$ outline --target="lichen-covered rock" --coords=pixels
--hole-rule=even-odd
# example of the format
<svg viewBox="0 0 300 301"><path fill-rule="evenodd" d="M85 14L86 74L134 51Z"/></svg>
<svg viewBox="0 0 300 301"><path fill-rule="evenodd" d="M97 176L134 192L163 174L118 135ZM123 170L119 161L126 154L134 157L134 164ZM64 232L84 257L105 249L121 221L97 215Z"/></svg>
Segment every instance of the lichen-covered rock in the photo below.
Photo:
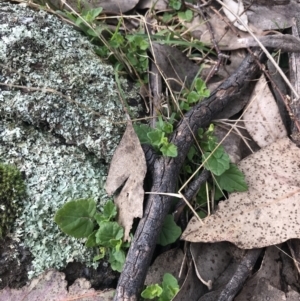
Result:
<svg viewBox="0 0 300 301"><path fill-rule="evenodd" d="M4 2L0 4L0 68L0 116L12 116L39 127L46 126L50 131L63 137L66 143L83 146L96 154L98 158L108 162L111 157L124 127L119 122L124 120L124 112L119 99L119 95L114 78L114 71L112 66L102 63L93 51L93 47L88 40L77 31L64 23L55 16L43 11L35 11L25 7ZM131 97L136 98L138 94L134 90L127 93L127 100ZM124 89L128 90L128 83L122 78L121 83Z"/></svg>
<svg viewBox="0 0 300 301"><path fill-rule="evenodd" d="M125 119L114 79L114 72L111 66L103 64L93 51L93 46L77 31L54 16L42 11L35 11L19 5L2 2L0 6L0 161L15 165L25 176L27 195L23 202L23 212L15 221L13 237L30 250L34 258L29 276L36 275L50 267L60 268L65 266L67 262L78 261L92 266L93 251L85 248L83 243L62 233L53 220L55 212L67 201L80 198L92 198L98 201L100 207L107 199L103 187L106 177L108 164L125 128L120 122ZM130 86L124 78L120 80L128 100L138 97L134 89L128 92Z"/></svg>
<svg viewBox="0 0 300 301"><path fill-rule="evenodd" d="M25 198L26 193L26 189L25 184L22 178L21 172L15 167L11 165L5 164L0 163L0 239L3 238L10 229L22 207L22 198Z"/></svg>
<svg viewBox="0 0 300 301"><path fill-rule="evenodd" d="M103 186L107 172L106 165L101 164L95 156L87 154L75 146L61 145L60 139L47 132L35 129L33 126L14 123L4 119L0 119L0 158L6 162L16 165L25 175L27 187L27 197L23 201L23 212L17 219L15 223L15 230L13 236L18 239L29 249L33 256L32 268L30 275L35 275L50 267L62 268L69 262L76 260L91 265L93 256L92 250L85 248L81 241L68 236L62 233L52 219L57 211L66 201L79 198L92 198L98 201L100 207L106 198Z"/></svg>

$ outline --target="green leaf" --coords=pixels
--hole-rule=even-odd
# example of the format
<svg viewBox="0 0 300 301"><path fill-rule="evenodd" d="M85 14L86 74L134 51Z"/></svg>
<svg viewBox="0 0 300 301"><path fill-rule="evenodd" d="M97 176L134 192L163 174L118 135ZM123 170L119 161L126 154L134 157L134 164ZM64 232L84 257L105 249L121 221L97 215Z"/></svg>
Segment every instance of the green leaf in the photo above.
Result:
<svg viewBox="0 0 300 301"><path fill-rule="evenodd" d="M55 221L63 232L76 238L82 238L87 237L93 232L94 226L94 218L96 211L96 204L94 200L90 199L81 199L77 200L71 201L67 203L60 209L56 212L54 219Z"/></svg>
<svg viewBox="0 0 300 301"><path fill-rule="evenodd" d="M172 300L179 290L179 287L177 279L175 277L168 273L167 273L165 274L164 275L162 285L163 291L159 298L159 301L168 301Z"/></svg>
<svg viewBox="0 0 300 301"><path fill-rule="evenodd" d="M217 176L219 176L227 170L229 169L230 165L230 159L228 155L224 150L223 147L219 146L217 150L212 153L210 152L205 152L202 157L202 162L205 162L204 167L212 172Z"/></svg>
<svg viewBox="0 0 300 301"><path fill-rule="evenodd" d="M117 208L113 201L109 200L104 206L103 208L103 212L101 212L101 213L103 220L107 221L107 222L111 220L117 216Z"/></svg>
<svg viewBox="0 0 300 301"><path fill-rule="evenodd" d="M189 10L186 10L185 13L185 20L188 22L192 21L193 17L193 11Z"/></svg>
<svg viewBox="0 0 300 301"><path fill-rule="evenodd" d="M114 33L114 34L110 40L110 43L111 47L115 48L119 48L124 42L124 37L118 32Z"/></svg>
<svg viewBox="0 0 300 301"><path fill-rule="evenodd" d="M198 93L199 96L204 97L209 97L210 93L210 92L207 88L205 83L201 78L197 78L195 82L195 88Z"/></svg>
<svg viewBox="0 0 300 301"><path fill-rule="evenodd" d="M123 250L118 251L114 250L111 250L109 253L109 258L108 260L111 265L111 268L116 271L121 272L122 272L125 261L125 254Z"/></svg>
<svg viewBox="0 0 300 301"><path fill-rule="evenodd" d="M145 290L141 293L142 298L147 299L153 299L160 296L162 294L163 290L158 284L155 284L147 286Z"/></svg>
<svg viewBox="0 0 300 301"><path fill-rule="evenodd" d="M117 250L113 249L111 253L112 257L113 255L114 260L120 262L120 263L124 263L125 261L125 254L124 250Z"/></svg>
<svg viewBox="0 0 300 301"><path fill-rule="evenodd" d="M93 247L97 246L96 240L96 236L95 235L97 232L97 230L96 230L92 232L88 237L87 241L85 242L85 246L88 247Z"/></svg>
<svg viewBox="0 0 300 301"><path fill-rule="evenodd" d="M187 155L187 157L191 162L194 156L197 152L195 147L193 146L192 145Z"/></svg>
<svg viewBox="0 0 300 301"><path fill-rule="evenodd" d="M204 97L209 97L210 95L210 90L206 89L202 91L201 96Z"/></svg>
<svg viewBox="0 0 300 301"><path fill-rule="evenodd" d="M205 88L206 90L206 87L205 83L201 78L197 78L195 82L195 88L200 95L201 93Z"/></svg>
<svg viewBox="0 0 300 301"><path fill-rule="evenodd" d="M99 8L91 9L90 11L91 17L92 15L93 21L103 10L103 8L101 7L97 7Z"/></svg>
<svg viewBox="0 0 300 301"><path fill-rule="evenodd" d="M193 12L191 10L187 10L183 12L178 12L178 17L183 20L188 22L192 20L193 18Z"/></svg>
<svg viewBox="0 0 300 301"><path fill-rule="evenodd" d="M150 140L152 145L155 146L160 146L162 144L164 136L165 136L165 133L158 129L154 129L156 130L153 130L147 134L147 135Z"/></svg>
<svg viewBox="0 0 300 301"><path fill-rule="evenodd" d="M120 239L111 239L110 242L111 247L117 250L120 250L122 246L122 240Z"/></svg>
<svg viewBox="0 0 300 301"><path fill-rule="evenodd" d="M148 41L141 36L135 36L134 41L138 47L142 50L147 50L149 46L149 45Z"/></svg>
<svg viewBox="0 0 300 301"><path fill-rule="evenodd" d="M180 109L185 111L189 111L190 109L190 104L189 106L188 102L182 101L180 103Z"/></svg>
<svg viewBox="0 0 300 301"><path fill-rule="evenodd" d="M174 9L176 10L180 10L181 6L181 1L179 0L169 0L169 6Z"/></svg>
<svg viewBox="0 0 300 301"><path fill-rule="evenodd" d="M123 228L116 222L102 222L101 225L96 234L96 243L103 246L108 247L114 247L113 242L112 244L111 240L118 240L123 238L124 232Z"/></svg>
<svg viewBox="0 0 300 301"><path fill-rule="evenodd" d="M177 149L177 145L176 147L173 143L167 143L163 145L160 149L161 153L162 151L163 156L172 157L177 157L178 153Z"/></svg>
<svg viewBox="0 0 300 301"><path fill-rule="evenodd" d="M200 96L197 92L193 91L192 91L188 94L187 98L187 102L190 104L192 104L198 102L200 98Z"/></svg>
<svg viewBox="0 0 300 301"><path fill-rule="evenodd" d="M148 126L148 125L143 124L139 124L141 125L134 125L133 127L139 139L141 144L150 144L151 142L147 134L152 131L154 130Z"/></svg>
<svg viewBox="0 0 300 301"><path fill-rule="evenodd" d="M173 125L171 123L164 121L163 122L161 115L160 117L159 115L158 120L156 127L157 129L162 131L166 133L167 134L169 134L173 132Z"/></svg>
<svg viewBox="0 0 300 301"><path fill-rule="evenodd" d="M167 13L165 12L163 15L162 21L164 22L162 23L167 23L172 20L173 16L173 14Z"/></svg>
<svg viewBox="0 0 300 301"><path fill-rule="evenodd" d="M174 242L178 239L181 234L181 228L176 225L176 223L175 223L172 215L167 215L164 222L161 232L158 239L157 243L163 246L165 246Z"/></svg>
<svg viewBox="0 0 300 301"><path fill-rule="evenodd" d="M207 213L203 211L197 211L198 216L202 219L203 219L207 217Z"/></svg>
<svg viewBox="0 0 300 301"><path fill-rule="evenodd" d="M100 260L104 258L105 256L105 254L101 253L103 254L99 254L93 257L93 261L95 262Z"/></svg>
<svg viewBox="0 0 300 301"><path fill-rule="evenodd" d="M243 174L238 168L235 164L230 164L230 168L224 172L221 176L216 176L216 180L220 187L225 190L229 192L240 191L238 192L247 191L248 187L246 181L245 183L245 178Z"/></svg>
<svg viewBox="0 0 300 301"><path fill-rule="evenodd" d="M93 261L95 261L93 262L98 261L105 257L106 253L106 248L102 247L99 248L99 254L95 256L94 255Z"/></svg>

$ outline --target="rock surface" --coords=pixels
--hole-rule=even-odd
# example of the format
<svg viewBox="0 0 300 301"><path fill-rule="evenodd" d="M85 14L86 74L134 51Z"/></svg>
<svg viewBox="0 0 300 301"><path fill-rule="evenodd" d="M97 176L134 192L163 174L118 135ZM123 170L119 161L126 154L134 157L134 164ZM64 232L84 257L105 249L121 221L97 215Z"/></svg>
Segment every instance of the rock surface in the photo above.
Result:
<svg viewBox="0 0 300 301"><path fill-rule="evenodd" d="M80 241L66 236L58 228L52 219L55 213L67 200L91 197L99 201L99 208L107 198L103 189L103 183L106 177L108 164L124 130L124 126L118 122L125 119L115 82L113 68L103 63L93 52L93 47L88 40L73 28L65 24L55 16L41 11L35 11L23 6L4 2L0 6L0 162L15 164L23 173L27 186L28 196L24 201L24 212L16 220L14 232L11 236L29 249L34 258L29 273L30 278L51 267L62 268L69 262L78 261L92 266L93 251L86 249ZM129 90L129 83L124 79L120 79L128 102L131 98L138 99L136 89Z"/></svg>

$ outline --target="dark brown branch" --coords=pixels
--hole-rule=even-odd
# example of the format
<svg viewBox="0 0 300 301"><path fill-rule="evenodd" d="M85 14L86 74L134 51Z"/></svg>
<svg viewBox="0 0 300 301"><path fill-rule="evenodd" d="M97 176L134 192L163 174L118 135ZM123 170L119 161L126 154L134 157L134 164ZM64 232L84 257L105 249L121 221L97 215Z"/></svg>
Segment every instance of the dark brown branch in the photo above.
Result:
<svg viewBox="0 0 300 301"><path fill-rule="evenodd" d="M174 193L176 189L177 178L186 156L193 142L193 136L199 128L209 125L215 115L223 110L232 99L239 96L243 89L247 89L248 84L257 76L259 69L253 56L248 55L243 62L235 74L232 75L214 91L210 97L197 105L190 111L189 111L179 123L171 139L178 149L178 155L176 158L160 157L156 158L153 164L154 171L153 176L152 192ZM163 224L164 219L168 212L172 201L172 197L163 195L151 194L148 198L144 216L141 220L139 224L129 250L123 271L120 277L114 299L115 301L138 300L146 275L156 243L160 231ZM258 50L254 53L258 56L261 61L264 57Z"/></svg>

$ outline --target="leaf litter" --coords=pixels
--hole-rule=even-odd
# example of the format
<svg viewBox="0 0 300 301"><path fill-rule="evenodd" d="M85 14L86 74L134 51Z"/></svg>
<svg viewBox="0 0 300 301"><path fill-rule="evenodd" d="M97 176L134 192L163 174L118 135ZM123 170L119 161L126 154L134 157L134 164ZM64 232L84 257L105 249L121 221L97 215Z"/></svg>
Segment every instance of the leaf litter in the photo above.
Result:
<svg viewBox="0 0 300 301"><path fill-rule="evenodd" d="M131 121L128 121L126 130L113 156L110 167L105 187L105 188L109 196L116 193L114 200L118 210L118 223L124 227L124 240L131 240L129 235L133 222L134 218L141 218L143 214L143 206L144 194L143 183L146 173L146 160L138 138L133 128ZM121 191L117 192L118 188Z"/></svg>
<svg viewBox="0 0 300 301"><path fill-rule="evenodd" d="M182 239L193 242L206 242L229 241L241 248L249 249L254 248L259 248L280 243L292 238L300 238L300 205L299 201L300 193L300 150L287 138L282 138L261 150L243 160L239 165L240 170L244 173L246 181L249 187L249 191L238 193L232 193L228 200L220 202L217 211L212 215L204 219L204 223L200 223L194 216L188 226L182 235Z"/></svg>
<svg viewBox="0 0 300 301"><path fill-rule="evenodd" d="M248 105L244 113L243 118L245 122L245 127L248 131L254 140L260 147L264 147L275 141L280 138L283 138L287 136L287 132L283 123L281 119L277 105L273 95L269 87L264 75L262 75L258 81L253 91Z"/></svg>

